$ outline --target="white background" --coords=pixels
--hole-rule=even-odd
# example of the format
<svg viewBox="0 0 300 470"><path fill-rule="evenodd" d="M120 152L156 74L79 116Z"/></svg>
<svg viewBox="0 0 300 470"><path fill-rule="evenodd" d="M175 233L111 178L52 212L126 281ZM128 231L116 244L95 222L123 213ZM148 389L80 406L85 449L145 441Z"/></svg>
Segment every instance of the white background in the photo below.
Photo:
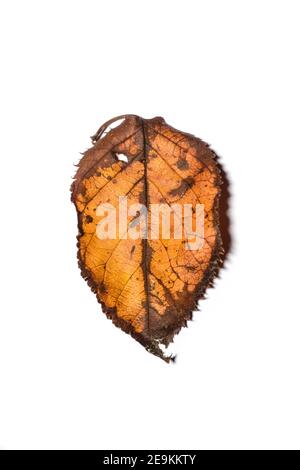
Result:
<svg viewBox="0 0 300 470"><path fill-rule="evenodd" d="M1 84L0 95L1 131L1 304L0 341L0 447L10 449L106 449L180 449L300 448L300 394L299 221L299 81L299 1L191 1L111 1L0 1ZM188 328L177 337L173 348L178 354L176 365L168 365L150 354L107 320L77 268L76 247L77 220L68 190L81 152L90 146L89 136L106 120L123 113L135 113L148 119L161 114L171 126L194 134L209 142L220 156L232 184L231 214L234 246L226 267Z"/></svg>

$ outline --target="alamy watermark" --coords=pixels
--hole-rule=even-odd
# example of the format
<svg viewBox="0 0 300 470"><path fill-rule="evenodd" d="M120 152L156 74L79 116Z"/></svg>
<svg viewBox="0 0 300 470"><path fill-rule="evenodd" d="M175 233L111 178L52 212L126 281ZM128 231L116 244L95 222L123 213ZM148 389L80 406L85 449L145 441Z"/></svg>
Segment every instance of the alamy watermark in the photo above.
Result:
<svg viewBox="0 0 300 470"><path fill-rule="evenodd" d="M126 196L119 196L119 203L117 208L109 203L104 203L99 205L96 210L96 215L101 218L97 225L96 231L98 239L150 239L154 240L161 239L165 239L184 240L185 249L190 250L197 250L202 248L204 241L204 204L198 204L194 205L190 204L150 204L148 209L144 204L136 203L129 205Z"/></svg>

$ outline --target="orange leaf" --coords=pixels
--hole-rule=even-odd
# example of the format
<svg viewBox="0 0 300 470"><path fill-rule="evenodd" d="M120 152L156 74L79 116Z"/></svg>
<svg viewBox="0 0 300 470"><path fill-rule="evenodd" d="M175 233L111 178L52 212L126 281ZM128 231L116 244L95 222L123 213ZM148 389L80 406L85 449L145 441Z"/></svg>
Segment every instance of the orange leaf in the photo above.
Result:
<svg viewBox="0 0 300 470"><path fill-rule="evenodd" d="M78 258L82 274L92 289L106 314L116 325L136 339L150 352L168 361L173 358L164 355L160 345L167 345L191 317L207 287L212 281L218 269L222 247L218 216L218 202L220 194L220 174L213 151L200 139L172 128L160 117L147 120L134 115L126 115L112 119L100 128L93 138L94 146L84 153L72 186L72 199L78 212ZM122 118L121 124L104 134L109 125ZM198 224L199 207L202 211L201 238ZM164 224L162 212L170 216L165 225L167 233L163 231ZM122 217L126 213L125 225Z"/></svg>

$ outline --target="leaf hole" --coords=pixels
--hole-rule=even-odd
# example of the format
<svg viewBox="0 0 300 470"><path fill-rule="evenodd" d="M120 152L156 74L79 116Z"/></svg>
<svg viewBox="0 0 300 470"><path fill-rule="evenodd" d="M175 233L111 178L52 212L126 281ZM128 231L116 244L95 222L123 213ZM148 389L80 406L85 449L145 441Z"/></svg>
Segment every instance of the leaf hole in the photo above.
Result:
<svg viewBox="0 0 300 470"><path fill-rule="evenodd" d="M128 158L125 154L121 153L116 153L115 155L118 161L122 161L126 163L128 163Z"/></svg>

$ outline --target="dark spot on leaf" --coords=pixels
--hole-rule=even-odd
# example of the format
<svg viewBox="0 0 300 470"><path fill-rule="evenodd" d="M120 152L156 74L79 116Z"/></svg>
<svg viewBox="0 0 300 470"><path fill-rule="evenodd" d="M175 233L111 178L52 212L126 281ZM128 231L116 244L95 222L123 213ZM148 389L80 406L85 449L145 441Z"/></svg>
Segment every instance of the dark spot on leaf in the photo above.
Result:
<svg viewBox="0 0 300 470"><path fill-rule="evenodd" d="M171 196L177 196L182 197L185 193L194 183L195 182L193 177L188 177L184 179L183 179L178 187L170 191L169 194Z"/></svg>
<svg viewBox="0 0 300 470"><path fill-rule="evenodd" d="M92 223L93 221L93 217L92 217L89 215L87 215L86 218L86 223Z"/></svg>
<svg viewBox="0 0 300 470"><path fill-rule="evenodd" d="M183 158L182 160L182 158L178 160L176 164L177 168L182 170L190 168L189 167L189 165L185 158L184 160Z"/></svg>
<svg viewBox="0 0 300 470"><path fill-rule="evenodd" d="M131 257L134 252L135 250L135 245L134 244L131 248L130 253Z"/></svg>

